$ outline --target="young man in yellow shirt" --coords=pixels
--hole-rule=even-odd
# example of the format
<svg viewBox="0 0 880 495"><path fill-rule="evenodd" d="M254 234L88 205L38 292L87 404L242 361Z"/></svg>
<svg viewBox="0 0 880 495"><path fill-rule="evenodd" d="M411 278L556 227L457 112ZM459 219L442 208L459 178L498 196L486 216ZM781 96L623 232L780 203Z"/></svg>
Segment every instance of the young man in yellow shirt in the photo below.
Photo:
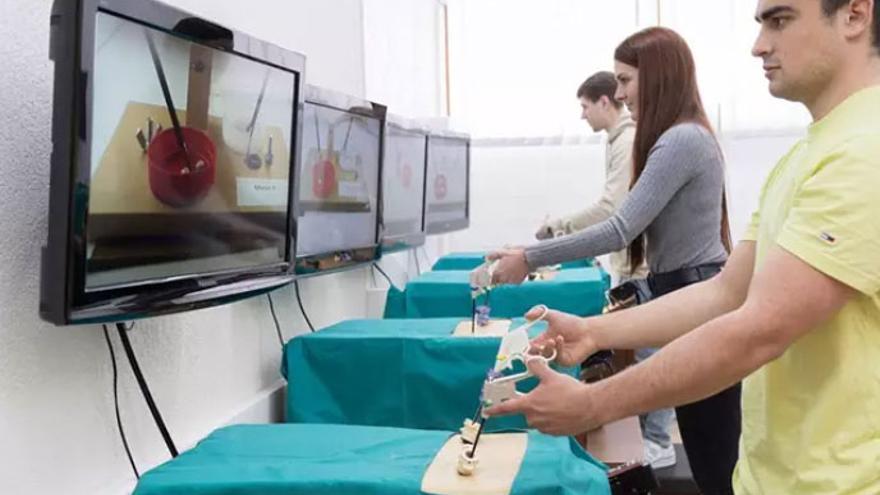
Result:
<svg viewBox="0 0 880 495"><path fill-rule="evenodd" d="M806 137L784 156L768 178L750 228L718 276L630 310L586 319L553 312L548 330L535 340L537 345L556 345L562 364L576 363L599 349L666 345L655 357L595 385L585 385L535 362L529 365L542 381L531 393L486 410L490 415L524 412L532 426L550 434L573 434L643 411L698 401L743 379L741 456L732 481L737 494L880 494L880 5L873 0L759 0L755 17L762 26L752 54L761 58L772 96L805 104L814 118Z"/></svg>

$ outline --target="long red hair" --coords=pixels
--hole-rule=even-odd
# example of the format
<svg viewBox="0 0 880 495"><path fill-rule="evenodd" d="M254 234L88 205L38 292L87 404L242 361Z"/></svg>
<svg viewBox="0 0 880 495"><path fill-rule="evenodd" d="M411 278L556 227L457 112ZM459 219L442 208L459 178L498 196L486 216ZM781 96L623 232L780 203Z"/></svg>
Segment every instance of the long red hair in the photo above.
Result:
<svg viewBox="0 0 880 495"><path fill-rule="evenodd" d="M675 125L686 122L692 122L702 126L711 133L712 129L703 107L697 84L694 60L686 41L675 32L667 28L653 27L637 32L626 39L615 49L614 60L638 69L638 112L637 127L633 150L633 175L630 188L634 186L644 170L650 151L662 134ZM638 267L645 259L645 232L638 235L629 246L629 257L632 268ZM725 191L722 187L722 216L720 228L721 240L728 253L732 249Z"/></svg>

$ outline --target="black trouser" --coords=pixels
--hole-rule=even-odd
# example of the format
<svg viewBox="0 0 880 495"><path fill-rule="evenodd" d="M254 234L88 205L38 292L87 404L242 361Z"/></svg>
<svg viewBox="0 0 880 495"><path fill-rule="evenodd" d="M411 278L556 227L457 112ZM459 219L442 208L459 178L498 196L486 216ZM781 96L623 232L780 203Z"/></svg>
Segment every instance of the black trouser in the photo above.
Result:
<svg viewBox="0 0 880 495"><path fill-rule="evenodd" d="M737 384L715 395L697 402L676 408L676 415L683 443L694 478L701 492L706 495L722 495L733 494L732 483L732 474L738 458L738 443L740 435L741 421L740 397L741 385Z"/></svg>
<svg viewBox="0 0 880 495"><path fill-rule="evenodd" d="M732 476L738 457L738 445L741 428L741 384L737 384L717 394L696 402L676 408L676 415L684 446L696 484L704 495L722 495L733 494L732 483ZM659 297L692 284L712 277L720 271L722 265L703 265L699 267L680 270L666 274L651 275L649 279L653 298Z"/></svg>

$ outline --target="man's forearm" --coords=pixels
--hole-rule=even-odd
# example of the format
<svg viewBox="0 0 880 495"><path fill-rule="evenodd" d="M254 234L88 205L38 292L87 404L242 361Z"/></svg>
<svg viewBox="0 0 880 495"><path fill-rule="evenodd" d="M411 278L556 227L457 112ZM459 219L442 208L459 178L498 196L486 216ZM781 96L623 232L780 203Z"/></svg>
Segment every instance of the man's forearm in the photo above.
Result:
<svg viewBox="0 0 880 495"><path fill-rule="evenodd" d="M692 285L661 297L638 307L584 320L584 327L600 349L633 349L662 346L714 318L739 308L745 301L754 268L755 242L746 241L739 243L733 251L722 273L704 282Z"/></svg>
<svg viewBox="0 0 880 495"><path fill-rule="evenodd" d="M749 317L740 309L716 319L666 346L648 360L594 385L591 400L604 404L602 417L596 419L602 424L653 410L690 403L712 395L734 384L777 356L780 350L778 343L760 336L765 333L756 327L756 319Z"/></svg>
<svg viewBox="0 0 880 495"><path fill-rule="evenodd" d="M731 293L720 278L716 277L707 281L689 286L642 305L630 309L585 319L584 324L600 349L633 349L662 346L705 323L736 308L742 304L742 297Z"/></svg>
<svg viewBox="0 0 880 495"><path fill-rule="evenodd" d="M767 255L763 270L754 276L748 291L748 298L736 310L714 319L667 345L648 360L597 384L591 391L592 400L604 405L599 421L608 421L649 410L688 403L707 397L735 383L765 364L782 355L794 342L835 316L856 295L854 289L813 268L802 260L778 247L773 247ZM754 255L753 242L735 250L732 259L735 276L727 281L728 287L734 287L747 282L744 271L740 270ZM685 302L695 291L684 290L673 293ZM654 328L665 328L669 326L658 313Z"/></svg>

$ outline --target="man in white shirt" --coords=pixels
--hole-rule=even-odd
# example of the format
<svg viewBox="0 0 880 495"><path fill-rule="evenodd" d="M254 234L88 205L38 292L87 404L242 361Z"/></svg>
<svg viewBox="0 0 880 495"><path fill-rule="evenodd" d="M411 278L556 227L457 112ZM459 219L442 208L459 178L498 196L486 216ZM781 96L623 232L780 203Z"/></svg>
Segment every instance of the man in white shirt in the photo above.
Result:
<svg viewBox="0 0 880 495"><path fill-rule="evenodd" d="M536 233L536 239L541 240L573 233L608 219L622 202L628 192L632 176L632 148L636 130L635 124L623 107L622 103L613 98L617 84L613 72L602 71L591 76L579 86L577 94L582 110L582 119L586 121L594 132L606 131L607 135L605 162L606 181L602 195L599 199L585 209L566 216L545 222ZM609 271L616 283L631 279L644 279L647 275L647 268L643 265L630 272L626 249L609 255L611 265Z"/></svg>
<svg viewBox="0 0 880 495"><path fill-rule="evenodd" d="M632 177L632 149L636 131L636 125L621 103L614 97L618 82L612 72L602 71L591 76L578 87L577 95L582 109L582 115L594 132L606 131L607 135L605 162L606 179L602 196L585 209L563 217L546 221L538 230L535 236L539 240L570 234L602 222L609 218L621 204L629 191ZM673 416L673 409L663 409L640 416L645 446L645 458L655 468L667 467L676 464L675 453L668 430ZM626 249L609 254L609 270L615 285L632 279L639 289L641 302L647 302L651 295L645 280L648 274L647 265L643 264L631 271ZM636 354L638 361L646 360L657 349L639 349Z"/></svg>

